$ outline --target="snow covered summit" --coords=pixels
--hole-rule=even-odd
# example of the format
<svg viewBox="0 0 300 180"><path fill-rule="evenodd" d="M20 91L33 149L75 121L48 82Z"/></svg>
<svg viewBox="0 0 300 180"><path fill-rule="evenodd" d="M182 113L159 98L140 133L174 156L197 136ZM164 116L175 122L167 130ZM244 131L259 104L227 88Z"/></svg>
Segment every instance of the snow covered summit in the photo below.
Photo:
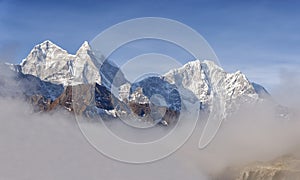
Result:
<svg viewBox="0 0 300 180"><path fill-rule="evenodd" d="M65 50L51 42L52 41L47 40L37 45L33 48L28 56L20 63L23 74L30 74L38 77L42 80L51 82L55 84L62 84L65 86L70 85L94 83L96 82L100 84L101 83L101 79L98 68L95 65L94 61L98 61L91 55L91 49L88 42L84 42L75 55L69 53Z"/></svg>

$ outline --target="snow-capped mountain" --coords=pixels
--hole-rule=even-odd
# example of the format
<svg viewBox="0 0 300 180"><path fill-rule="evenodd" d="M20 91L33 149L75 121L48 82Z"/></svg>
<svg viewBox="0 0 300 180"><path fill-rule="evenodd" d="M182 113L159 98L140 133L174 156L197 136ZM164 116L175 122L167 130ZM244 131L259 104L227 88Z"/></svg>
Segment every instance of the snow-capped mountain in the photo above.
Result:
<svg viewBox="0 0 300 180"><path fill-rule="evenodd" d="M113 80L114 75L118 73L118 77L120 78L113 83L122 83L126 82L126 81L119 69L113 62L108 61L104 61L104 57L100 57L96 56L91 49L90 45L85 41L78 50L75 55L69 53L65 50L48 40L46 40L40 44L36 45L31 51L28 56L24 59L20 65L22 73L26 74L30 74L38 77L42 80L48 81L57 84L62 84L65 86L69 85L86 84L91 84L96 83L105 85L109 88Z"/></svg>
<svg viewBox="0 0 300 180"><path fill-rule="evenodd" d="M225 119L233 113L240 105L245 103L252 104L262 102L268 93L262 86L250 82L245 75L238 71L234 73L228 73L226 72L212 61L204 60L206 61L194 60L177 69L173 69L159 77L148 77L138 82L136 82L130 85L126 84L120 87L120 91L119 95L123 101L124 100L131 102L139 101L140 104L146 104L153 101L157 101L160 106L165 106L172 110L179 111L183 108L187 108L184 102L199 103L199 108L202 110L207 110L209 113L212 109L213 105L218 105L218 111L221 111L221 117ZM218 102L215 101L217 98Z"/></svg>
<svg viewBox="0 0 300 180"><path fill-rule="evenodd" d="M218 99L223 110L223 117L225 118L243 103L254 103L262 101L268 94L266 90L260 85L250 82L243 73L239 71L232 73L228 73L212 61L206 60L202 61L198 60L192 61L177 69L173 69L165 74L158 77L147 77L137 82L130 84L124 77L119 68L110 61L106 61L101 57L96 57L88 43L84 42L75 55L70 54L65 50L56 45L50 41L45 41L32 49L28 56L24 59L20 65L11 65L11 69L15 72L21 73L25 77L31 76L40 79L41 82L48 82L57 85L63 85L65 90L62 94L61 90L52 92L59 92L64 96L58 98L57 93L54 95L43 95L44 99L50 98L53 103L59 104L56 99L63 98L70 104L69 99L73 97L70 88L77 86L84 89L89 88L83 85L93 85L92 90L96 100L97 107L106 111L115 111L114 116L120 112L124 113L141 112L150 112L149 108L153 104L158 107L166 107L173 114L177 114L185 105L182 100L200 104L198 109L210 111L213 103L213 99ZM112 81L116 79L115 86L119 87L117 94L110 92ZM102 95L105 95L105 102L100 102L103 100ZM118 78L114 78L117 74ZM63 107L66 104L62 103ZM107 101L114 101L110 103Z"/></svg>
<svg viewBox="0 0 300 180"><path fill-rule="evenodd" d="M268 94L265 89L258 85L254 86L246 77L246 76L239 71L232 73L228 73L226 72L212 61L204 60L202 63L200 60L197 60L186 63L183 67L169 71L169 72L162 76L165 80L172 84L174 84L178 87L191 92L200 102L200 108L210 108L212 104L213 99L217 98L221 100L221 105L225 111L223 116L226 116L241 104L244 103L255 103L263 100L261 94Z"/></svg>
<svg viewBox="0 0 300 180"><path fill-rule="evenodd" d="M25 74L30 74L38 77L42 80L48 81L57 84L62 84L65 86L69 85L97 83L101 83L101 79L98 68L95 65L97 60L91 56L91 50L89 44L86 42L84 42L75 55L70 54L65 50L64 50L50 41L47 41L35 46L31 51L29 55L22 61L21 66L21 71Z"/></svg>

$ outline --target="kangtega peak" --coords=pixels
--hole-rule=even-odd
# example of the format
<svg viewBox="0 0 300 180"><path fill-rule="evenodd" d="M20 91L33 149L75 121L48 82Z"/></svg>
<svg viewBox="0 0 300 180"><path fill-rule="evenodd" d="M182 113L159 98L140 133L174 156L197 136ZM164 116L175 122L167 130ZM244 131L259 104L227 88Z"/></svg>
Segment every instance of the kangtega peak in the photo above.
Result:
<svg viewBox="0 0 300 180"><path fill-rule="evenodd" d="M31 51L28 56L20 63L23 74L30 74L40 78L42 80L51 82L57 84L62 84L65 86L70 85L95 83L101 83L101 78L95 65L93 57L90 54L91 49L87 42L84 42L75 55L70 54L65 50L54 44L50 41L47 41L35 46Z"/></svg>

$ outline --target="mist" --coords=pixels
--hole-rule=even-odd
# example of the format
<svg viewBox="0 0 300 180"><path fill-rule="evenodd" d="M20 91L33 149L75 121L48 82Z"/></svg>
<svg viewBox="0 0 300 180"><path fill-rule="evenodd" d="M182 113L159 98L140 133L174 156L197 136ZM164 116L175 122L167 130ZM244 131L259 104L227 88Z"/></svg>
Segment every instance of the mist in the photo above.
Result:
<svg viewBox="0 0 300 180"><path fill-rule="evenodd" d="M200 119L192 136L180 149L168 157L152 163L140 164L133 164L118 162L103 155L90 145L81 132L73 115L65 111L60 111L48 113L34 113L31 105L17 99L5 98L0 98L0 112L1 116L0 137L0 179L20 180L25 179L62 179L66 180L101 179L117 180L122 179L138 180L143 179L172 179L176 180L187 179L212 179L227 168L243 166L256 161L269 161L283 155L300 152L299 131L300 124L299 107L299 96L296 92L300 87L297 79L297 75L293 74L296 79L290 79L291 75L283 73L281 83L276 90L273 102L289 106L290 114L289 119L282 119L275 116L276 110L270 102L263 103L254 107L245 105L234 115L223 123L217 135L205 149L198 149L198 144L204 122ZM127 136L134 140L135 134L128 131ZM162 132L161 128L152 132ZM141 137L150 138L144 133ZM126 132L121 132L122 136L126 136ZM119 125L113 127L118 128Z"/></svg>
<svg viewBox="0 0 300 180"><path fill-rule="evenodd" d="M130 179L132 180L149 179L206 179L200 169L189 165L188 161L190 157L180 157L175 155L153 163L143 164L137 165L119 162L108 158L100 153L89 144L82 134L73 116L63 111L51 114L44 113L40 114L32 113L31 105L15 100L6 98L0 100L1 117L0 136L0 142L1 146L0 153L0 179L11 179L15 180L30 179L40 179L51 180L55 179L74 180L78 180L87 179L92 180L107 179L111 180Z"/></svg>
<svg viewBox="0 0 300 180"><path fill-rule="evenodd" d="M282 70L280 77L281 80L274 89L274 93L269 100L254 106L244 104L233 116L223 122L222 125L215 138L206 148L192 155L200 159L199 163L202 171L214 176L230 167L241 167L256 162L265 162L273 160L281 156L288 155L300 155L300 133L299 129L300 125L300 96L298 92L300 88L300 72ZM279 117L286 109L288 112L288 117ZM196 137L190 144L195 144L198 140ZM195 131L199 134L195 136L200 138L199 131Z"/></svg>
<svg viewBox="0 0 300 180"><path fill-rule="evenodd" d="M291 108L295 108L299 107L300 101L299 88L300 90L300 70L281 69L279 77L280 81L277 86L274 87L274 91L272 95L278 103L287 106Z"/></svg>

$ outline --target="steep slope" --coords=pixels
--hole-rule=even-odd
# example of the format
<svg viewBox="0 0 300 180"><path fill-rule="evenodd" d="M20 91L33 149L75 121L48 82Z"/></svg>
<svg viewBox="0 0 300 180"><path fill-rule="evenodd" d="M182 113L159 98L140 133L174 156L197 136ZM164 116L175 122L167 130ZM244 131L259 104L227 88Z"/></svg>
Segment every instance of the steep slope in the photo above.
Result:
<svg viewBox="0 0 300 180"><path fill-rule="evenodd" d="M0 86L0 95L4 96L13 97L17 97L21 98L25 96L25 97L29 97L35 95L39 95L43 96L48 99L53 100L57 98L62 92L63 91L63 87L62 85L52 84L51 82L43 81L37 77L29 74L23 74L20 70L19 72L20 68L18 65L6 64L0 64L0 75L1 79Z"/></svg>
<svg viewBox="0 0 300 180"><path fill-rule="evenodd" d="M51 83L52 82L43 81L37 77L29 74L23 74L20 70L20 65L4 64L0 64L0 96L8 98L13 98L22 99L31 103L34 107L34 111L48 111L50 106L51 102L58 98L63 91L63 86Z"/></svg>

